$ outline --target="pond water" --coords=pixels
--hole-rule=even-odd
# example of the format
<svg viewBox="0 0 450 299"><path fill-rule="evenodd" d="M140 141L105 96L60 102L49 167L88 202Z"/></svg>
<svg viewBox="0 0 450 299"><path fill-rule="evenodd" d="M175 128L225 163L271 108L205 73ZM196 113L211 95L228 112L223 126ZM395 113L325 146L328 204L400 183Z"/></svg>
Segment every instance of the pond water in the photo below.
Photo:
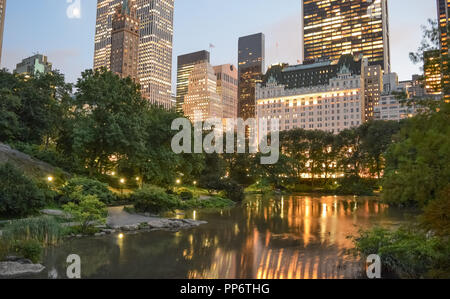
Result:
<svg viewBox="0 0 450 299"><path fill-rule="evenodd" d="M357 234L359 228L366 228L376 225L395 226L407 221L408 216L399 210L381 204L377 198L369 197L337 196L249 196L242 204L232 209L220 211L192 211L181 217L208 221L208 223L197 228L178 232L169 232L161 231L109 236L96 238L74 239L66 242L60 246L48 249L45 253L44 264L47 268L40 278L53 277L66 278L66 260L69 254L78 254L81 258L81 278L225 278L355 278L362 272L364 265L346 252L352 247L352 242L346 237Z"/></svg>

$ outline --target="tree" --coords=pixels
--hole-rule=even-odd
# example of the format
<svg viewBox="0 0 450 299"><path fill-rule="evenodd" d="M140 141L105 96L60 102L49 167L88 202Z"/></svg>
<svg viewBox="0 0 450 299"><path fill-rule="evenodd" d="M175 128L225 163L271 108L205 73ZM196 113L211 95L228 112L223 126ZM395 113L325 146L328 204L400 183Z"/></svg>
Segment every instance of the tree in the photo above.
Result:
<svg viewBox="0 0 450 299"><path fill-rule="evenodd" d="M87 168L91 176L97 173L103 174L117 166L121 160L137 155L145 150L145 121L144 114L148 107L147 101L141 97L139 86L129 78L124 79L103 69L94 71L88 70L82 73L82 77L76 84L77 91L74 98L75 109L68 130L64 135L66 139L61 142L65 144L65 150L77 157Z"/></svg>
<svg viewBox="0 0 450 299"><path fill-rule="evenodd" d="M390 146L386 156L386 169L383 181L383 197L387 202L398 205L414 205L424 207L431 201L435 200L447 185L450 174L450 133L450 103L441 103L440 107L437 112L431 110L417 116L407 121L396 138L396 142Z"/></svg>

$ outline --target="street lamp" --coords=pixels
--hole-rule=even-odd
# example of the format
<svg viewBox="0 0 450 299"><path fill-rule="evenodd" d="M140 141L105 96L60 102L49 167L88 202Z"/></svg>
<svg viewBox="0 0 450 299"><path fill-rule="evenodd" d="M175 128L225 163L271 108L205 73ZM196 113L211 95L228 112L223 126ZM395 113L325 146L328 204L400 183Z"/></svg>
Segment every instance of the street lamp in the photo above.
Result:
<svg viewBox="0 0 450 299"><path fill-rule="evenodd" d="M195 181L193 183L195 187L197 185L197 181Z"/></svg>
<svg viewBox="0 0 450 299"><path fill-rule="evenodd" d="M179 179L177 179L176 182L176 184L179 184L177 185L181 184L181 180Z"/></svg>
<svg viewBox="0 0 450 299"><path fill-rule="evenodd" d="M121 189L121 193L123 196L123 186L125 183L125 179L123 178L120 179Z"/></svg>
<svg viewBox="0 0 450 299"><path fill-rule="evenodd" d="M54 178L52 176L48 176L47 179L47 180L49 183L53 182Z"/></svg>

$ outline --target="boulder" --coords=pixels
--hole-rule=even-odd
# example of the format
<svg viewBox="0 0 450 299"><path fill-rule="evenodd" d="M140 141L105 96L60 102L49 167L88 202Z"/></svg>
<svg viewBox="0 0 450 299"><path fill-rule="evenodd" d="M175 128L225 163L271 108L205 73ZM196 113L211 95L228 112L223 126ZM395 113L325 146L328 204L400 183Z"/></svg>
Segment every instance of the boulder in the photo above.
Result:
<svg viewBox="0 0 450 299"><path fill-rule="evenodd" d="M28 264L16 262L8 261L6 262L0 262L0 277L7 277L5 278L11 277L24 276L38 274L42 272L45 268L43 265L37 264Z"/></svg>

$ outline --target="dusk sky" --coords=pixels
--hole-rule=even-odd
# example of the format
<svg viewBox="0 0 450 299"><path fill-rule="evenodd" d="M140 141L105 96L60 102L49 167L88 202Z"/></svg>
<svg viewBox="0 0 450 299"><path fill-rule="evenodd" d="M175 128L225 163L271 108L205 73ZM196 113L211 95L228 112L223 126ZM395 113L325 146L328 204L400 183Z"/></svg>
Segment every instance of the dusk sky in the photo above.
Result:
<svg viewBox="0 0 450 299"><path fill-rule="evenodd" d="M261 32L266 33L266 65L285 61L294 65L300 58L301 48L300 34L301 26L301 0L229 0L225 1L213 0L175 0L173 70L173 85L176 85L176 59L178 55L209 48L210 42L215 46L211 56L212 64L231 63L237 65L237 44L240 36ZM74 83L84 69L92 68L93 62L94 36L97 0L81 0L81 18L69 18L65 11L69 5L65 0L7 0L2 66L12 71L20 60L37 52L47 55L55 68L61 70L66 76L67 81ZM417 48L421 39L421 25L426 23L428 18L436 19L436 0L389 0L390 20L392 70L398 73L401 80L410 79L412 74L420 72L420 67L411 63L407 54Z"/></svg>

